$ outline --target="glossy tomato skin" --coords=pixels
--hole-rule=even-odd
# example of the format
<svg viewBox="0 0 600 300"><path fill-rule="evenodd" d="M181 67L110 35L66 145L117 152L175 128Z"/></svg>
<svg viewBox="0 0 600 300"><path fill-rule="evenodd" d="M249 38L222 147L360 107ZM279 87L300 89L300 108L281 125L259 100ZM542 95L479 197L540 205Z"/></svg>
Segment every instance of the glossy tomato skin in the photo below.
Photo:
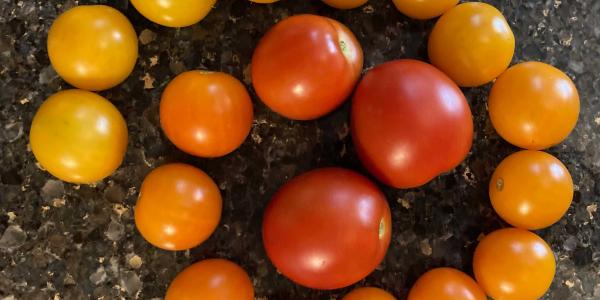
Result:
<svg viewBox="0 0 600 300"><path fill-rule="evenodd" d="M72 8L58 16L49 30L47 44L49 58L54 69L65 81L77 88L94 91L109 89L123 82L133 70L138 56L138 42L136 33L132 25L124 15L114 8L103 5L83 5Z"/></svg>
<svg viewBox="0 0 600 300"><path fill-rule="evenodd" d="M436 23L430 35L428 43L428 52L431 63L444 72L460 86L467 87L474 87L482 85L491 81L500 75L509 65L513 57L515 46L515 40L512 30L501 12L491 5L479 2L470 2L459 4L442 15Z"/></svg>
<svg viewBox="0 0 600 300"><path fill-rule="evenodd" d="M496 299L515 299L520 300L537 299L543 296L551 285L555 272L555 261L553 252L543 239L530 231L513 228L507 228L495 231L484 237L477 246L474 256L473 265L476 280L489 297Z"/></svg>
<svg viewBox="0 0 600 300"><path fill-rule="evenodd" d="M360 75L363 61L362 49L352 32L342 24L332 19L314 15L296 15L280 21L265 34L254 51L251 70L253 86L260 99L272 110L290 119L303 120L315 119L332 111L342 103L351 93Z"/></svg>
<svg viewBox="0 0 600 300"><path fill-rule="evenodd" d="M170 285L165 296L165 300L254 300L254 292L252 282L245 270L236 264L224 259L207 259L189 266L176 276Z"/></svg>
<svg viewBox="0 0 600 300"><path fill-rule="evenodd" d="M397 9L404 14L414 19L420 20L424 20L434 18L439 16L450 9L458 4L459 0L392 0Z"/></svg>
<svg viewBox="0 0 600 300"><path fill-rule="evenodd" d="M245 87L240 81L230 75L221 72L189 71L180 74L169 83L162 95L160 106L160 119L161 125L167 137L180 149L190 154L202 157L217 157L226 155L238 148L245 140L250 131L253 119L253 109L251 100Z"/></svg>
<svg viewBox="0 0 600 300"><path fill-rule="evenodd" d="M362 279L375 269L385 255L390 242L391 228L391 213L385 197L373 183L361 175L349 170L338 168L324 168L310 171L294 178L283 186L272 199L265 212L263 223L263 242L269 258L281 273L298 284L315 289L333 289L345 287Z"/></svg>
<svg viewBox="0 0 600 300"><path fill-rule="evenodd" d="M451 268L435 268L422 275L414 284L409 293L408 300L427 300L431 299L440 300L486 300L487 298L484 292L470 276L458 270Z"/></svg>
<svg viewBox="0 0 600 300"><path fill-rule="evenodd" d="M151 21L158 24L169 27L184 27L192 25L202 20L210 11L215 4L217 0L131 0L131 2L138 12Z"/></svg>
<svg viewBox="0 0 600 300"><path fill-rule="evenodd" d="M558 221L567 212L573 197L573 182L569 172L562 162L550 154L540 151L523 150L510 155L501 162L494 172L489 185L489 195L495 211L508 223L519 228L535 230L547 227Z"/></svg>
<svg viewBox="0 0 600 300"><path fill-rule="evenodd" d="M566 138L576 125L580 108L579 96L576 87L572 81L566 74L554 67L544 63L536 62L524 62L511 67L498 78L492 87L488 101L489 112L491 121L498 134L511 144L525 149L536 150L546 149L561 142Z"/></svg>
<svg viewBox="0 0 600 300"><path fill-rule="evenodd" d="M112 174L119 166L124 158L128 141L128 135L126 123L119 111L106 99L94 93L82 90L63 90L51 96L40 106L33 119L30 132L30 141L32 152L42 167L57 178L67 182L83 184L96 182Z"/></svg>
<svg viewBox="0 0 600 300"><path fill-rule="evenodd" d="M359 7L365 4L369 0L321 0L325 3L330 6L340 9L351 9Z"/></svg>
<svg viewBox="0 0 600 300"><path fill-rule="evenodd" d="M441 173L450 170L456 166L466 157L472 144L473 126L471 111L463 93L448 77L431 65L415 60L396 60L379 65L369 71L363 78L354 95L351 111L351 125L353 141L359 157L366 168L381 181L396 188L410 188L423 185Z"/></svg>
<svg viewBox="0 0 600 300"><path fill-rule="evenodd" d="M394 296L382 289L373 287L362 287L353 290L342 298L342 300L397 300Z"/></svg>
<svg viewBox="0 0 600 300"><path fill-rule="evenodd" d="M195 247L207 239L216 228L220 220L222 205L222 201L219 189L212 179L207 174L192 166L184 164L168 164L156 168L146 176L140 189L140 194L135 207L135 223L142 236L150 243L157 247L167 250L185 250Z"/></svg>

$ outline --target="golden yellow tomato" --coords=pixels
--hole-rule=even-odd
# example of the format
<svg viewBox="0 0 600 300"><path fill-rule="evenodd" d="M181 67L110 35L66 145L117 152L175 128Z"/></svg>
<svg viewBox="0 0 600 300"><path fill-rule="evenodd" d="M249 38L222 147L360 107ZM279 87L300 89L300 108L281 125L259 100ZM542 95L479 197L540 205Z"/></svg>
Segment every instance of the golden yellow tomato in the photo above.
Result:
<svg viewBox="0 0 600 300"><path fill-rule="evenodd" d="M459 0L392 0L398 10L404 14L414 19L423 20L434 18L439 16L453 7L456 6Z"/></svg>
<svg viewBox="0 0 600 300"><path fill-rule="evenodd" d="M57 93L48 98L38 110L33 119L30 132L30 141L32 152L42 167L61 180L74 183L92 183L107 177L116 170L121 163L126 151L128 137L126 123L117 109L106 99L94 93L81 90L66 90Z"/></svg>
<svg viewBox="0 0 600 300"><path fill-rule="evenodd" d="M138 12L151 21L164 26L171 27L183 27L192 25L202 20L210 11L216 2L216 0L131 0L131 2Z"/></svg>
<svg viewBox="0 0 600 300"><path fill-rule="evenodd" d="M362 287L353 290L342 298L342 300L396 300L396 298L389 293L382 289L373 287Z"/></svg>
<svg viewBox="0 0 600 300"><path fill-rule="evenodd" d="M49 30L47 43L48 53L52 66L61 77L70 84L81 89L96 91L112 88L125 80L133 70L138 56L138 42L136 32L127 18L116 9L103 5L85 5L72 8L59 16L54 22Z"/></svg>
<svg viewBox="0 0 600 300"><path fill-rule="evenodd" d="M321 0L325 3L330 6L340 9L351 9L356 8L365 4L369 0Z"/></svg>

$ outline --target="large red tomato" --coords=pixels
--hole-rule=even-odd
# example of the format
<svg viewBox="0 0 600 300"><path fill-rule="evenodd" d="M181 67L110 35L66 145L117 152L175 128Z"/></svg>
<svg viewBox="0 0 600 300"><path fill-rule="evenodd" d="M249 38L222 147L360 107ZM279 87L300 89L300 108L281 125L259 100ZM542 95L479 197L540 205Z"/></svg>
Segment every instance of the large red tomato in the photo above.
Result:
<svg viewBox="0 0 600 300"><path fill-rule="evenodd" d="M453 169L466 157L472 144L473 126L470 108L461 90L443 73L431 65L415 60L396 60L379 65L368 72L359 84L352 103L351 122L353 140L359 156L366 168L381 181L397 188L409 188L423 185L441 173Z"/></svg>
<svg viewBox="0 0 600 300"><path fill-rule="evenodd" d="M263 240L268 256L280 272L298 284L317 289L333 289L345 287L359 281L373 271L383 258L389 245L391 232L391 213L385 197L373 183L361 175L349 170L338 168L324 168L311 171L295 178L283 186L272 199L266 210L263 222Z"/></svg>

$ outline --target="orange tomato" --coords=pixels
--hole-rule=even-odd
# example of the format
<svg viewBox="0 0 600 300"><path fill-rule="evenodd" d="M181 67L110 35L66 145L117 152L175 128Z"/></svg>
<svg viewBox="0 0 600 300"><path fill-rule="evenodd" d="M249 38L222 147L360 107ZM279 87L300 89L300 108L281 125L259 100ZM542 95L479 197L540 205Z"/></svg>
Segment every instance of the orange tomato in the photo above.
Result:
<svg viewBox="0 0 600 300"><path fill-rule="evenodd" d="M342 300L396 300L396 298L389 293L382 289L377 288L373 287L363 287L355 289L342 298Z"/></svg>
<svg viewBox="0 0 600 300"><path fill-rule="evenodd" d="M233 151L243 143L250 131L253 119L253 112L252 103L245 87L240 81L230 75L219 72L195 71L188 71L179 75L170 82L163 93L160 105L160 119L161 125L167 137L180 149L190 154L202 157L217 157L226 155Z"/></svg>
<svg viewBox="0 0 600 300"><path fill-rule="evenodd" d="M241 267L234 263L224 259L207 259L189 266L177 275L170 285L165 296L165 300L254 300L254 292L252 283L247 273Z"/></svg>
<svg viewBox="0 0 600 300"><path fill-rule="evenodd" d="M409 293L408 300L487 300L486 295L472 278L466 274L453 268L435 268L422 275L414 284Z"/></svg>
<svg viewBox="0 0 600 300"><path fill-rule="evenodd" d="M135 223L142 236L149 242L155 246L167 250L183 250L193 248L207 239L216 228L220 220L222 205L222 201L219 189L212 179L207 174L196 168L185 164L167 164L155 169L147 175L142 184L139 197L135 207Z"/></svg>
<svg viewBox="0 0 600 300"><path fill-rule="evenodd" d="M467 87L474 87L482 85L491 81L500 75L507 68L511 61L514 53L515 41L513 33L502 13L492 6L488 4L477 2L468 2L456 6L445 13L436 23L430 35L428 45L428 52L431 63L443 71L460 86Z"/></svg>
<svg viewBox="0 0 600 300"><path fill-rule="evenodd" d="M423 20L434 18L439 16L453 7L456 6L459 0L392 0L397 9L404 14L414 19Z"/></svg>
<svg viewBox="0 0 600 300"><path fill-rule="evenodd" d="M138 12L151 21L164 26L173 27L183 27L192 25L202 20L209 12L215 4L217 0L131 0L131 2Z"/></svg>
<svg viewBox="0 0 600 300"><path fill-rule="evenodd" d="M70 9L59 16L53 23L48 34L47 47L51 64L58 74L68 83L78 88L94 91L109 89L123 82L129 75L135 66L138 54L138 42L136 32L127 18L116 9L103 5L84 5Z"/></svg>
<svg viewBox="0 0 600 300"><path fill-rule="evenodd" d="M489 296L494 299L537 299L543 296L551 284L555 273L555 262L553 252L543 239L530 231L513 228L507 228L492 232L481 240L475 251L473 265L475 276L478 283Z"/></svg>
<svg viewBox="0 0 600 300"><path fill-rule="evenodd" d="M356 8L365 4L369 0L321 0L325 3L330 6L340 9L351 9Z"/></svg>
<svg viewBox="0 0 600 300"><path fill-rule="evenodd" d="M500 76L491 89L488 105L491 122L500 136L513 145L530 150L541 150L557 144L566 138L576 125L580 108L579 96L576 87L569 77L561 71L547 64L536 62L525 62L512 67Z"/></svg>

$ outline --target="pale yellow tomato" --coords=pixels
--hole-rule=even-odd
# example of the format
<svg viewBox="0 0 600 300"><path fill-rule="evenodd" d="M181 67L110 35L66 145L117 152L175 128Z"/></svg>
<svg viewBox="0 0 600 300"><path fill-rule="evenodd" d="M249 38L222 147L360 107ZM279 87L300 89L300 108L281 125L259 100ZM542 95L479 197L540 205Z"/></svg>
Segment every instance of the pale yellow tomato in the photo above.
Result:
<svg viewBox="0 0 600 300"><path fill-rule="evenodd" d="M131 2L138 12L151 21L164 26L171 27L184 27L192 25L202 20L209 12L215 4L217 0L131 0Z"/></svg>

